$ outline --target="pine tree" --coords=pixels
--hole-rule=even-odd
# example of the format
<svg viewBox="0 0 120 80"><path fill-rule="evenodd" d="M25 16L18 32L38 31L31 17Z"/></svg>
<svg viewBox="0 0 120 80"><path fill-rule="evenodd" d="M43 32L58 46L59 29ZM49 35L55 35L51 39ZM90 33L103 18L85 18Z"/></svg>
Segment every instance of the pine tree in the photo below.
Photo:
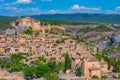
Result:
<svg viewBox="0 0 120 80"><path fill-rule="evenodd" d="M71 60L67 52L65 55L65 71L69 69L71 69Z"/></svg>

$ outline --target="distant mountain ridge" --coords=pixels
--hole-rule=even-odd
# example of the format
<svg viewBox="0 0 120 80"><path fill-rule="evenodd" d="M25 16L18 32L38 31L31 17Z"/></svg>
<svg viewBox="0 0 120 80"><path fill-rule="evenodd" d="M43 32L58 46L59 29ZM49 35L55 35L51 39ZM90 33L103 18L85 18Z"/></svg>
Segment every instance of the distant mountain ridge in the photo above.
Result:
<svg viewBox="0 0 120 80"><path fill-rule="evenodd" d="M94 23L107 23L116 24L120 24L120 15L116 14L96 14L82 13L78 13L74 14L45 14L35 15L31 15L29 16L38 20L61 20L71 22L86 22L91 23L89 22ZM16 16L17 17L12 17L8 16L10 17L4 16L0 16L0 24L3 19L4 19L4 20L8 18L9 19L14 19L18 17ZM24 17L26 16L21 16Z"/></svg>
<svg viewBox="0 0 120 80"><path fill-rule="evenodd" d="M46 14L36 15L30 16L30 17L41 20L61 20L73 22L87 22L102 23L109 23L116 24L120 24L120 15L116 14L95 14L81 13L77 13L75 14Z"/></svg>

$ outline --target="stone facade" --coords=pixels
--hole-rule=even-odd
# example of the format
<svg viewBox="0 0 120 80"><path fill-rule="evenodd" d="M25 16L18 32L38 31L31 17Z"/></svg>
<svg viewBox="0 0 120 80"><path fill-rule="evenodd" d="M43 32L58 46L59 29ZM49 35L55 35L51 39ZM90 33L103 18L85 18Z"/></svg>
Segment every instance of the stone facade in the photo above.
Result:
<svg viewBox="0 0 120 80"><path fill-rule="evenodd" d="M19 23L15 26L24 27L32 27L32 29L36 31L37 30L41 30L44 34L46 29L50 30L52 28L58 28L64 30L66 29L63 27L50 25L49 24L47 25L43 25L45 24L41 25L41 22L32 18L28 17L25 17L21 19L19 16L16 22Z"/></svg>
<svg viewBox="0 0 120 80"><path fill-rule="evenodd" d="M6 69L1 69L0 67L0 79L3 79L1 78L8 80L23 80L24 79L23 76L22 72L16 72L10 73L5 70Z"/></svg>

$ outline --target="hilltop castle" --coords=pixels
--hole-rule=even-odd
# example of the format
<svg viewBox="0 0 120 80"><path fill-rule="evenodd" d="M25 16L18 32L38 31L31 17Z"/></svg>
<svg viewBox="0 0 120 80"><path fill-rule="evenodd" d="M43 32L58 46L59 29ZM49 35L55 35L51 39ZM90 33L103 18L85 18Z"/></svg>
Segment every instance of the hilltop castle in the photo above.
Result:
<svg viewBox="0 0 120 80"><path fill-rule="evenodd" d="M15 26L24 27L31 27L34 31L41 30L42 30L43 34L47 28L49 30L52 28L57 28L61 29L65 31L65 28L64 27L49 25L51 24L44 25L44 22L41 26L41 22L38 20L32 19L34 18L27 17L21 18L20 15L16 21Z"/></svg>
<svg viewBox="0 0 120 80"><path fill-rule="evenodd" d="M33 30L40 30L41 29L40 22L41 21L35 20L29 17L26 17L22 19L21 20L20 15L16 21L17 26L24 27L22 26L28 27L32 27Z"/></svg>

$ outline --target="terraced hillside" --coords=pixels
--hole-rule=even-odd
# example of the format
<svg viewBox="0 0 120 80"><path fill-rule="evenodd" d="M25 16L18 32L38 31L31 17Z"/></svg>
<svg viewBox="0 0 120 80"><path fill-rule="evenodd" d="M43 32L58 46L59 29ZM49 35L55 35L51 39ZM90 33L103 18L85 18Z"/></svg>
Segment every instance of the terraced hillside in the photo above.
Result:
<svg viewBox="0 0 120 80"><path fill-rule="evenodd" d="M67 33L74 37L77 36L86 41L87 42L91 42L100 40L113 33L117 31L119 31L115 29L111 27L113 26L105 25L97 25L93 24L95 25L79 25L75 26L69 25L63 25L66 29Z"/></svg>

